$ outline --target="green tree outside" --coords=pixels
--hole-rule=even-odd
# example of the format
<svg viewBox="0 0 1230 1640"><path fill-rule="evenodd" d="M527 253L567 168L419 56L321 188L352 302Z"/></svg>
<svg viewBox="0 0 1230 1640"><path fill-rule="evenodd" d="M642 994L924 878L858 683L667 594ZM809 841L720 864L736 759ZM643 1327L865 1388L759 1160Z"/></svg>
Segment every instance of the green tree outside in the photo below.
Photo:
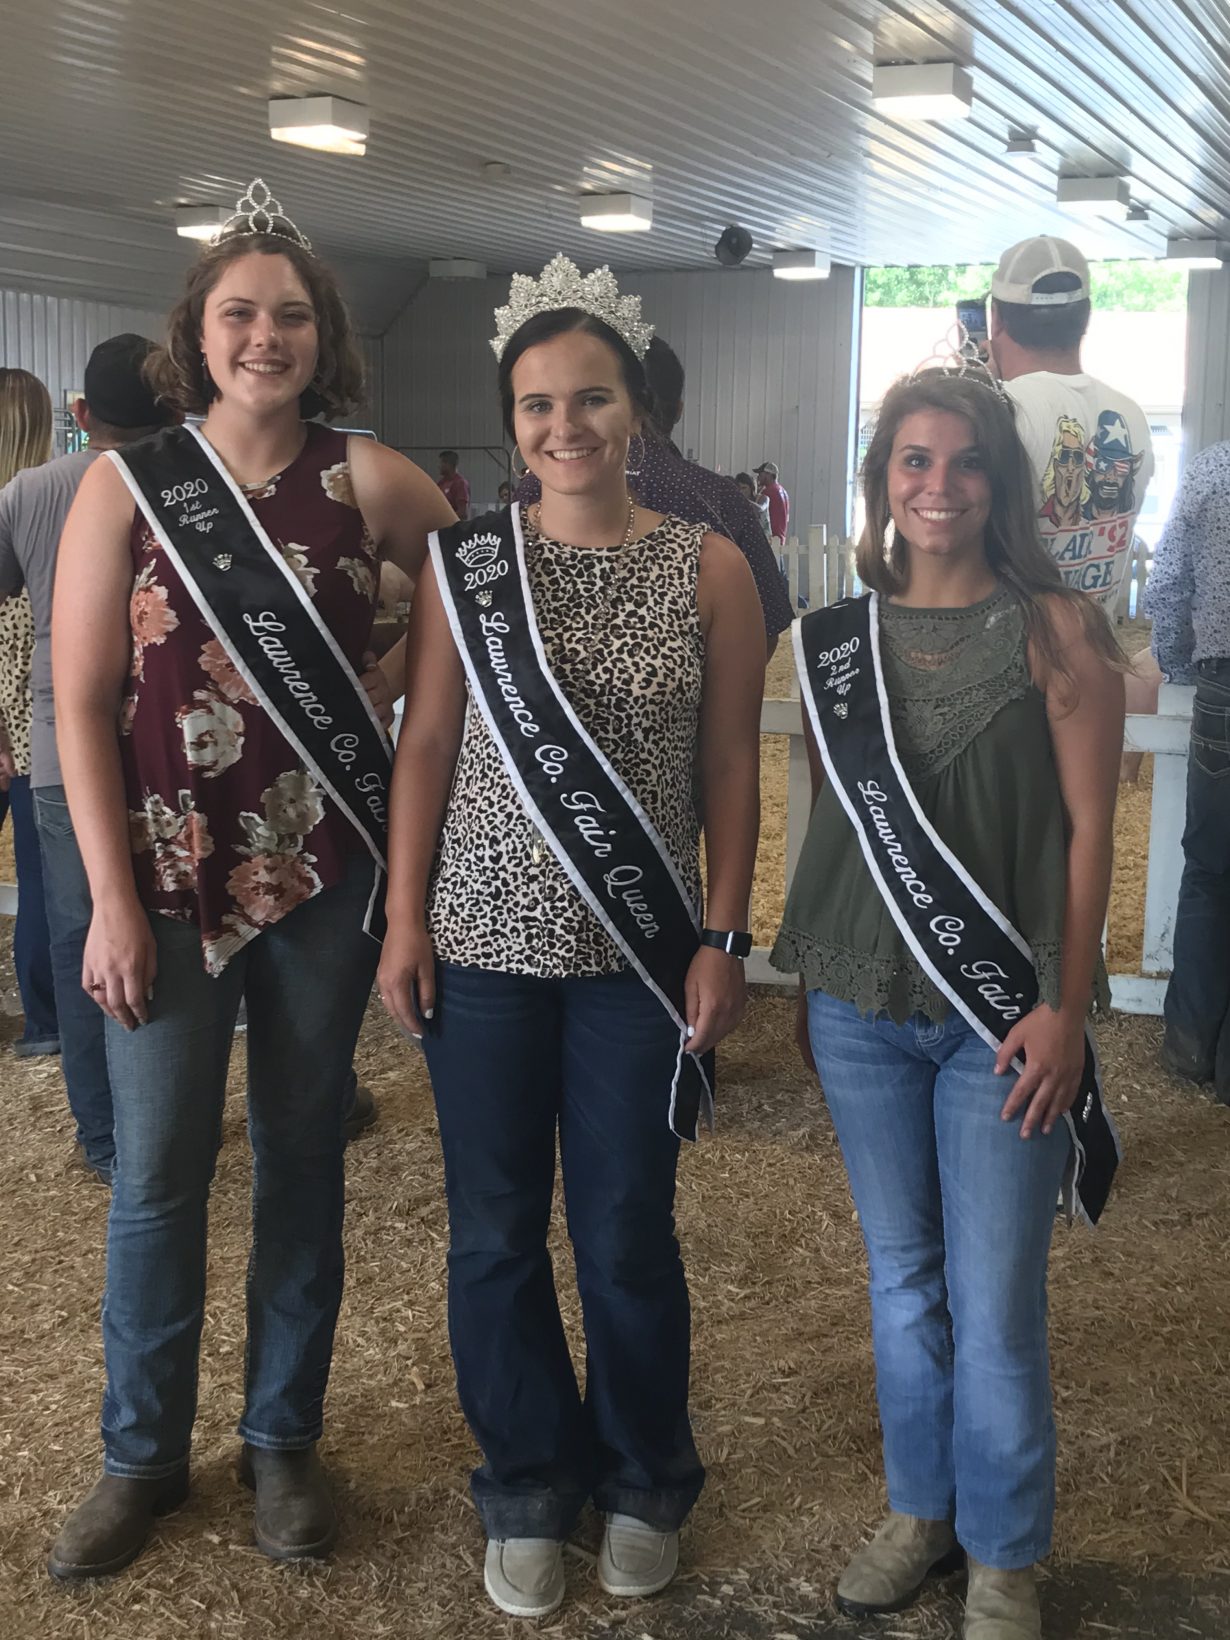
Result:
<svg viewBox="0 0 1230 1640"><path fill-rule="evenodd" d="M869 307L951 307L958 301L988 295L994 267L990 264L971 265L876 267L865 270L864 302ZM1187 271L1170 269L1148 261L1123 261L1091 263L1091 298L1096 309L1143 312L1184 311L1187 297Z"/></svg>

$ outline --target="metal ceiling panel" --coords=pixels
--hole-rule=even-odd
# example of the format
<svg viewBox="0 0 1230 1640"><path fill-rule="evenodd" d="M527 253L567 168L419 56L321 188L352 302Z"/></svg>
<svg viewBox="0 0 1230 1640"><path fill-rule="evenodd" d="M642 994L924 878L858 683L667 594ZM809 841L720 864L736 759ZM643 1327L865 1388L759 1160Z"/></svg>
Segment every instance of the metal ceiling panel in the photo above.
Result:
<svg viewBox="0 0 1230 1640"><path fill-rule="evenodd" d="M757 239L748 266L765 265L773 246L820 246L845 262L984 260L1029 231L1065 231L1098 254L1155 255L1168 235L1230 234L1230 11L1224 0L766 0L624 0L620 7L578 8L572 0L347 0L346 9L312 0L217 0L207 9L132 0L45 0L39 7L8 7L0 69L0 279L20 285L35 253L58 256L66 293L98 290L96 267L112 270L123 298L144 270L161 285L184 257L171 236L170 207L178 201L230 202L259 173L324 251L341 259L380 259L366 281L377 326L429 256L472 257L499 271L538 265L556 250L622 268L673 269L711 266L713 240L729 221L743 222ZM976 91L972 118L940 125L898 122L870 108L873 61L948 55L969 67ZM372 133L364 159L323 155L272 143L265 126L268 96L330 91L370 105ZM1053 203L1057 174L1125 171L1149 221L1087 229ZM576 196L584 186L653 188L655 225L649 234L605 236L579 226ZM1003 153L1010 125L1036 130L1039 154L1019 161ZM36 212L89 212L74 245ZM486 161L509 165L505 180L483 174Z"/></svg>

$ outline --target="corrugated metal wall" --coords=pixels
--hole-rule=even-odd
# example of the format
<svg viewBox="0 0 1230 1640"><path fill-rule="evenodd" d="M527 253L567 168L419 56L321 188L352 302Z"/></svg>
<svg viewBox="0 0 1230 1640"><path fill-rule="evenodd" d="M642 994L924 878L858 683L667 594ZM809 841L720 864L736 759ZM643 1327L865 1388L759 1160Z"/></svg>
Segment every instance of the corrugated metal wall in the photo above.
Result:
<svg viewBox="0 0 1230 1640"><path fill-rule="evenodd" d="M1187 382L1183 414L1184 452L1186 458L1213 442L1230 439L1230 267L1214 271L1194 271L1189 277L1188 316Z"/></svg>
<svg viewBox="0 0 1230 1640"><path fill-rule="evenodd" d="M685 416L675 434L680 447L704 463L730 473L772 458L793 498L793 530L803 535L812 523L843 533L848 523L853 455L860 286L857 271L838 267L827 282L792 286L767 272L648 274L624 277L620 287L642 295L646 315L681 356L687 375ZM433 470L437 450L447 444L459 449L476 501L492 500L501 472L497 455L504 442L495 392L492 309L507 298L507 278L478 281L429 281L384 336L384 432L387 439Z"/></svg>

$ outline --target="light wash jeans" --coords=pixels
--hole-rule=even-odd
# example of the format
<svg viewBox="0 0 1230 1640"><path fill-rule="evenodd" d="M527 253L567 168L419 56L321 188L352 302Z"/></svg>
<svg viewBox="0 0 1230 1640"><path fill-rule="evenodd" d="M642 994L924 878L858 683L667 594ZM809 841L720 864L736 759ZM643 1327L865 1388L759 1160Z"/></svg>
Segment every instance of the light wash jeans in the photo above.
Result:
<svg viewBox="0 0 1230 1640"><path fill-rule="evenodd" d="M809 1033L827 1102L843 1153L869 1256L874 1351L889 1501L894 1510L924 1518L953 1520L959 1543L980 1562L1001 1569L1024 1568L1049 1553L1053 1520L1055 1453L1047 1338L1046 1267L1057 1200L1072 1141L1066 1123L1022 1141L1019 1119L1004 1123L999 1115L1013 1078L994 1076L994 1053L955 1012L941 1025L916 1014L905 1025L861 1016L854 1006L814 990L808 994Z"/></svg>
<svg viewBox="0 0 1230 1640"><path fill-rule="evenodd" d="M343 1281L343 1107L348 1073L379 953L361 925L371 891L373 866L355 858L345 880L291 911L236 955L217 979L205 974L198 927L152 914L158 966L149 1024L130 1033L107 1019L107 1054L115 1111L116 1165L108 1234L106 1286L102 1319L107 1378L101 1421L107 1473L132 1477L164 1477L187 1463L196 1407L197 1367L205 1297L207 1203L219 1143L228 1061L240 998L247 1002L248 1125L253 1154L253 1234L247 1286L248 1327L241 1437L258 1448L303 1449L318 1440Z"/></svg>

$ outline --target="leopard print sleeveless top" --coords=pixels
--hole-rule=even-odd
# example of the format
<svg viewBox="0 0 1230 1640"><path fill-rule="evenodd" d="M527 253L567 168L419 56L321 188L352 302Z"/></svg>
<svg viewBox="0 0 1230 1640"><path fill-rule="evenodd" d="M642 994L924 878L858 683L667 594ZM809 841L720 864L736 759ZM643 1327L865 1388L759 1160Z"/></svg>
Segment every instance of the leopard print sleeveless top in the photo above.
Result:
<svg viewBox="0 0 1230 1640"><path fill-rule="evenodd" d="M545 537L524 523L529 585L549 667L580 720L654 822L698 906L700 902L698 853L699 831L694 775L704 664L704 641L697 605L697 579L704 526L669 517L630 546L607 550L577 548ZM526 815L488 729L471 699L428 899L428 922L437 956L446 962L544 978L595 976L619 972L625 965L617 948L580 897Z"/></svg>

